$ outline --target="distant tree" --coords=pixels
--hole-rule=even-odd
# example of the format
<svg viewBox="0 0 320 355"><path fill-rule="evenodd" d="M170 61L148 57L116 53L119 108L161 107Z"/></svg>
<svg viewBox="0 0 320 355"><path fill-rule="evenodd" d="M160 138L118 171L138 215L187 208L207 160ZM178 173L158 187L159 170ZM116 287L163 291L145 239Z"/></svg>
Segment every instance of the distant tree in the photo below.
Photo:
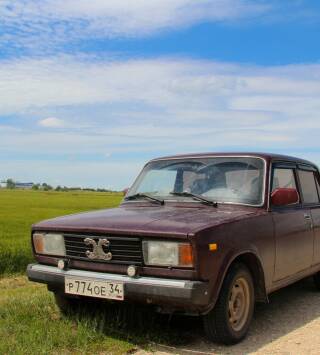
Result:
<svg viewBox="0 0 320 355"><path fill-rule="evenodd" d="M97 190L95 191L100 192L105 192L110 193L115 192L113 190L102 188L97 188Z"/></svg>
<svg viewBox="0 0 320 355"><path fill-rule="evenodd" d="M81 187L69 187L68 190L71 191L81 191L82 190Z"/></svg>
<svg viewBox="0 0 320 355"><path fill-rule="evenodd" d="M39 190L40 186L40 184L34 184L32 188L34 190Z"/></svg>
<svg viewBox="0 0 320 355"><path fill-rule="evenodd" d="M54 189L57 191L61 191L62 189L60 185L59 185Z"/></svg>
<svg viewBox="0 0 320 355"><path fill-rule="evenodd" d="M7 182L7 188L10 189L14 189L15 187L16 186L14 181L12 180L14 179L7 179L6 184Z"/></svg>
<svg viewBox="0 0 320 355"><path fill-rule="evenodd" d="M42 186L41 186L44 191L48 191L53 189L52 186L48 185L47 183L43 183Z"/></svg>

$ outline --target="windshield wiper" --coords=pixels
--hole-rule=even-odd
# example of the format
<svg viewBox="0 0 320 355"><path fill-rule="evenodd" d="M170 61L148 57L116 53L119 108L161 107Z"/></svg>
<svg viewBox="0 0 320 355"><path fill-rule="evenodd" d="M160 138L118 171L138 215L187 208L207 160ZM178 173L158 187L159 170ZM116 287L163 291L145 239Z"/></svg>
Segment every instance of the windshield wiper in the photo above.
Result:
<svg viewBox="0 0 320 355"><path fill-rule="evenodd" d="M164 200L160 199L157 198L144 193L138 193L133 195L125 197L125 200L131 200L144 199L148 199L152 201L156 202L162 205L164 205Z"/></svg>
<svg viewBox="0 0 320 355"><path fill-rule="evenodd" d="M171 195L178 196L187 197L191 197L195 200L197 200L206 204L210 205L214 207L217 207L217 202L211 200L204 197L200 195L184 191L186 192L170 192Z"/></svg>

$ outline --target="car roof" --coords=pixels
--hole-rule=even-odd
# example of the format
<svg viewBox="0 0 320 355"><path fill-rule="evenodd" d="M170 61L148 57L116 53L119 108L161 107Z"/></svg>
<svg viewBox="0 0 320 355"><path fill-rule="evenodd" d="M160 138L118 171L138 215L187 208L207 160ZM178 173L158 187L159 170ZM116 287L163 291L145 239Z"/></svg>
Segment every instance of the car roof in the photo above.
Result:
<svg viewBox="0 0 320 355"><path fill-rule="evenodd" d="M151 160L151 162L159 160L183 159L199 158L218 157L222 156L225 157L256 157L264 159L268 161L281 161L292 162L300 164L305 164L310 165L316 167L315 164L307 160L291 156L271 153L251 152L207 152L205 153L193 153L177 155L166 156L157 158Z"/></svg>

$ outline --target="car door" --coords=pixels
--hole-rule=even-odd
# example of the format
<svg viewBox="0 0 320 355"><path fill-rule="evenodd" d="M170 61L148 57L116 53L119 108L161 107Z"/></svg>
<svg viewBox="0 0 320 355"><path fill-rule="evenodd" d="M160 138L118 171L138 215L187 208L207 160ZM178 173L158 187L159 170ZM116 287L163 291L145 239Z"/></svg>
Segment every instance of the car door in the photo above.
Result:
<svg viewBox="0 0 320 355"><path fill-rule="evenodd" d="M314 257L313 264L315 265L320 263L320 204L318 203L317 205L312 207L311 211L313 220L314 228L314 235L315 239L314 250ZM316 183L319 199L320 202L320 175L318 170L313 174L315 175Z"/></svg>
<svg viewBox="0 0 320 355"><path fill-rule="evenodd" d="M297 189L300 195L300 200L297 204L278 207L271 206L275 232L275 244L276 252L274 276L273 281L277 281L291 276L311 267L313 258L314 240L312 219L309 207L302 202L299 186L299 182L296 169L296 165L292 163L277 163L273 164L272 177L272 191L278 188L292 188Z"/></svg>
<svg viewBox="0 0 320 355"><path fill-rule="evenodd" d="M313 225L314 239L314 252L312 265L320 264L320 201L319 174L318 170L314 167L306 165L298 165L298 177L301 189L302 199L305 206L309 208L311 221Z"/></svg>

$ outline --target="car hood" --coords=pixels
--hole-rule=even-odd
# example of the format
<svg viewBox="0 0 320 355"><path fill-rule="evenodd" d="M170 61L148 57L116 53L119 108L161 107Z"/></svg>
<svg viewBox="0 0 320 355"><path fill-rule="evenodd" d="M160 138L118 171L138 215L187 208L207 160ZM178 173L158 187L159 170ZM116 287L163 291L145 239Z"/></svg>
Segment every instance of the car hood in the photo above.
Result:
<svg viewBox="0 0 320 355"><path fill-rule="evenodd" d="M257 210L246 208L241 209L220 207L216 208L201 205L201 207L152 206L132 206L124 205L117 208L82 213L65 216L43 221L34 225L32 230L60 231L82 233L103 233L105 232L130 234L135 235L139 234L144 235L159 235L184 236L195 233L205 228L245 218L258 213Z"/></svg>

